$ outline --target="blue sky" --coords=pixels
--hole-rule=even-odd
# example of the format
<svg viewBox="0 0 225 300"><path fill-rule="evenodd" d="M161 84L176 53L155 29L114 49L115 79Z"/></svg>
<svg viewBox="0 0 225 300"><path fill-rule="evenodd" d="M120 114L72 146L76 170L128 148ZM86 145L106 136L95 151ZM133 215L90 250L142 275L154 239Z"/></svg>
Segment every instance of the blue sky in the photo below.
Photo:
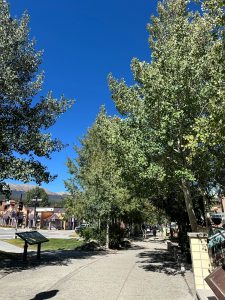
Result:
<svg viewBox="0 0 225 300"><path fill-rule="evenodd" d="M157 0L62 0L9 0L12 18L20 18L26 9L30 16L30 37L37 40L36 46L38 50L44 49L43 62L39 70L45 70L45 80L42 91L39 96L45 95L49 90L53 90L53 95L58 98L63 94L68 98L73 98L77 101L72 108L59 118L56 124L48 130L53 136L61 139L68 146L59 153L54 153L51 160L40 159L48 168L51 173L59 176L51 183L41 186L55 192L66 190L63 182L69 176L66 165L67 157L75 158L75 152L72 147L79 144L79 140L93 123L99 111L100 106L104 104L109 115L113 115L117 113L110 95L106 78L111 71L116 78L125 78L128 83L132 83L132 74L130 70L130 64L133 57L143 60L150 61L150 50L148 44L148 34L146 26L150 21L150 16L156 13Z"/></svg>
<svg viewBox="0 0 225 300"><path fill-rule="evenodd" d="M63 181L69 177L65 164L68 157L75 158L73 147L93 123L99 111L100 106L104 104L109 115L113 115L117 113L111 98L107 83L107 76L111 71L116 78L124 77L129 82L133 81L130 69L130 62L133 57L137 57L142 60L150 60L150 50L148 46L148 33L145 27L150 20L150 15L156 13L157 0L85 0L81 1L75 0L40 0L36 1L30 0L10 0L11 16L19 18L26 9L30 16L30 36L35 38L37 42L37 49L44 49L43 62L40 69L45 71L45 81L40 95L46 95L47 91L52 90L54 96L59 97L62 93L68 98L75 98L76 102L72 108L59 118L57 123L49 130L53 136L61 139L66 144L70 145L58 153L53 154L50 161L42 160L48 167L51 174L58 174L58 178L48 185L43 183L43 187L55 192L65 190Z"/></svg>

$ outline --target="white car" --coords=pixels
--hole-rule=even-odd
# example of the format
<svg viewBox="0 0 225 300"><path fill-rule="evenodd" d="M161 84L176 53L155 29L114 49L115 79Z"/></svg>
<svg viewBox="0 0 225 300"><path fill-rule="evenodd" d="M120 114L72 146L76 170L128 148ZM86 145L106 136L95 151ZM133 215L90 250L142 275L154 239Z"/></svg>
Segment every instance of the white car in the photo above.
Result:
<svg viewBox="0 0 225 300"><path fill-rule="evenodd" d="M89 227L90 225L88 223L85 223L81 224L79 226L75 227L75 232L78 232L85 228Z"/></svg>

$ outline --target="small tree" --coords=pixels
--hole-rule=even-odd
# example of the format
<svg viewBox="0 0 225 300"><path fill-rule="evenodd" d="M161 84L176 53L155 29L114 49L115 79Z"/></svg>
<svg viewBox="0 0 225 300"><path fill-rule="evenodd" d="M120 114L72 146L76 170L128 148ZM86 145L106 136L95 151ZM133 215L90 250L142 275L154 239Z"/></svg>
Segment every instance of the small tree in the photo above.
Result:
<svg viewBox="0 0 225 300"><path fill-rule="evenodd" d="M74 211L74 206L76 207L75 211L84 213L84 218L90 220L94 220L104 225L106 232L106 244L109 245L109 230L113 222L119 218L122 217L125 210L125 203L129 196L129 192L127 190L121 177L121 169L117 162L117 156L115 150L115 146L118 135L119 127L118 118L113 118L107 117L104 108L102 108L95 122L81 141L81 146L79 149L75 148L78 155L75 164L70 158L67 163L67 164L72 177L71 181L67 181L67 187L71 195L68 202L71 211ZM82 192L77 193L73 179L75 179L76 184L82 189Z"/></svg>
<svg viewBox="0 0 225 300"><path fill-rule="evenodd" d="M37 206L43 207L47 207L49 204L49 199L48 195L44 189L39 187L35 187L27 192L26 196L25 205L30 207L34 206L34 202L36 201L31 201L37 198L42 200L39 202L37 202Z"/></svg>

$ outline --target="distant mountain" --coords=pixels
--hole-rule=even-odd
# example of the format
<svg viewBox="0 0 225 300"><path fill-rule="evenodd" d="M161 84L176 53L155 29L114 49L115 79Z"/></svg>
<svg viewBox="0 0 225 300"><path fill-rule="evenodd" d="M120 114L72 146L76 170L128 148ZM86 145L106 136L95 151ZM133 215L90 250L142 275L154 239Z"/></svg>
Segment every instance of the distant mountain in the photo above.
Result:
<svg viewBox="0 0 225 300"><path fill-rule="evenodd" d="M22 199L25 199L26 197L26 193L30 190L38 186L33 185L25 184L24 184L9 184L11 191L11 199L15 200L19 200L21 197L22 194ZM46 189L44 189L48 195L49 197L49 202L59 202L63 201L68 194L69 193L63 192L52 192Z"/></svg>

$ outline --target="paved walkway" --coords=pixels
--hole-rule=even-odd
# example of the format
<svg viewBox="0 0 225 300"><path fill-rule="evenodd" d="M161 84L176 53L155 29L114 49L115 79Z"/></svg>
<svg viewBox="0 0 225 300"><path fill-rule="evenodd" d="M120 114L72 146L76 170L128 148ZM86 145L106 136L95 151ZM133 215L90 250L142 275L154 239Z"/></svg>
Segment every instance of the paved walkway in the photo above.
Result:
<svg viewBox="0 0 225 300"><path fill-rule="evenodd" d="M191 300L195 299L194 293L193 278L191 271L187 271L183 277L179 272L179 269L173 261L166 250L166 245L163 241L157 240L152 240L143 242L135 242L134 246L130 250L114 251L104 254L102 252L88 253L84 253L72 251L61 251L56 254L52 252L43 252L41 263L37 262L35 257L29 257L28 263L23 263L19 261L14 265L8 261L0 261L0 286L2 287L0 293L0 298L7 300L13 299L24 300L52 299L96 300L106 299L107 300L135 300L139 299L148 300Z"/></svg>

